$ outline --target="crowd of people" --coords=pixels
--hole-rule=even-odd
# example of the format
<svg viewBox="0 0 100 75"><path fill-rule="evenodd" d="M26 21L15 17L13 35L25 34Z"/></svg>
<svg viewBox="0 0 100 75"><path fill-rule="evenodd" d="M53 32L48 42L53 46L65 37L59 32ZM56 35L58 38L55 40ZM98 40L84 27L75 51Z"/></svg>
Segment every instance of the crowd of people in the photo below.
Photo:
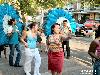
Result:
<svg viewBox="0 0 100 75"><path fill-rule="evenodd" d="M38 24L37 22L33 22L28 25L29 29L25 28L23 30L21 34L16 24L16 20L14 19L10 19L10 21L8 21L8 25L9 25L7 36L9 39L9 40L8 44L10 49L9 58L9 65L11 66L18 67L22 67L22 65L20 65L21 57L22 54L21 53L20 42L22 42L25 48L25 61L23 67L24 67L24 71L26 75L32 75L30 74L31 70L31 64L33 58L35 63L34 68L34 75L41 75L39 71L39 70L41 63L41 59L38 47L39 44L41 48L42 47L44 46L44 47L42 51L48 52L48 70L50 70L52 75L62 75L63 66L64 62L64 56L67 59L71 58L70 57L70 53L69 40L70 40L72 36L71 35L72 31L70 29L67 25L67 20L64 20L63 23L63 28L60 27L61 25L57 23L54 23L51 27L51 35L47 36L46 37L44 33L45 32L37 30L39 29ZM96 72L96 74L94 73L93 75L100 75L100 69L99 71L100 65L100 34L100 26L98 26L98 28L96 32L96 37L91 44L88 52L92 58L95 58L94 68L94 72ZM14 61L14 52L16 49L17 53L17 54L15 62ZM2 49L4 49L4 45L0 46L0 56L1 54Z"/></svg>

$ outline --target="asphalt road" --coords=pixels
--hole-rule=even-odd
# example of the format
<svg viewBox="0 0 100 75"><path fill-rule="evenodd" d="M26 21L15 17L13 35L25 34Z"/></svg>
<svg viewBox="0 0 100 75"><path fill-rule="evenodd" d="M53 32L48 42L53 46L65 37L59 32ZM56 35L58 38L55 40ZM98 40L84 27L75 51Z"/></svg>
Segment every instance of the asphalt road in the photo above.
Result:
<svg viewBox="0 0 100 75"><path fill-rule="evenodd" d="M63 75L92 75L92 71L91 73L89 72L93 70L92 69L91 63L91 59L87 52L89 47L90 42L91 42L90 38L78 37L74 37L70 40L71 54L71 58L69 59L65 59L64 62L64 66ZM0 60L0 75L25 75L24 73L23 66L22 68L18 68L12 67L8 65L8 59L6 59L5 59L3 54L2 53L2 58ZM47 64L48 66L47 59L47 54L43 53L40 52L42 59L42 65L41 63L40 71L41 75L51 75L47 68L48 67ZM22 54L21 63L19 63L23 65L24 63L24 56L25 58L24 53L24 49L22 45L21 46ZM31 72L33 75L34 67L34 60L32 63L32 72ZM8 58L9 54L9 46L7 49L7 58ZM90 64L86 63L86 61L90 62ZM16 53L15 54L16 56Z"/></svg>
<svg viewBox="0 0 100 75"><path fill-rule="evenodd" d="M89 66L91 66L92 65L91 58L88 53L89 47L92 40L91 38L85 37L73 37L70 41L71 55L71 56L80 61L88 65Z"/></svg>

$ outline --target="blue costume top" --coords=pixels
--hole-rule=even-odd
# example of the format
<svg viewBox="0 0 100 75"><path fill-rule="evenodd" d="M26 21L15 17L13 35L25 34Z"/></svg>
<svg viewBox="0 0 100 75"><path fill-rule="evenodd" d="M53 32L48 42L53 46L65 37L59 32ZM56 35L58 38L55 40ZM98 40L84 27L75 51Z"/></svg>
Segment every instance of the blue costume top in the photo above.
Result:
<svg viewBox="0 0 100 75"><path fill-rule="evenodd" d="M17 32L18 28L15 24L14 26L11 27L13 27L13 31L11 37L9 39L9 44L18 44L19 43L19 39L18 30Z"/></svg>
<svg viewBox="0 0 100 75"><path fill-rule="evenodd" d="M34 49L35 47L36 49L37 43L37 36L33 37L32 34L33 33L29 33L27 36L27 40L28 48Z"/></svg>

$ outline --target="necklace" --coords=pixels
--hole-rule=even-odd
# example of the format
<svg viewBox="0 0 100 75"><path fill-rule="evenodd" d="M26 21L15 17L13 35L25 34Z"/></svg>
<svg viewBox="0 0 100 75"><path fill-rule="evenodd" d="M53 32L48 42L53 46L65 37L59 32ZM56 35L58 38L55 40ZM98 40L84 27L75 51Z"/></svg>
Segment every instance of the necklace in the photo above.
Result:
<svg viewBox="0 0 100 75"><path fill-rule="evenodd" d="M58 44L60 41L59 35L55 34L57 35L53 35L54 41L54 42Z"/></svg>

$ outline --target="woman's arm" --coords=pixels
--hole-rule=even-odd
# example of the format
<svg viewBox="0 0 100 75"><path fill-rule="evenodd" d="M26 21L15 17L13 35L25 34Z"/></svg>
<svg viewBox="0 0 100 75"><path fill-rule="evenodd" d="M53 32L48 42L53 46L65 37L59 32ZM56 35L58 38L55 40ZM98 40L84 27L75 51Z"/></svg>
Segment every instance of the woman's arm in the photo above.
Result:
<svg viewBox="0 0 100 75"><path fill-rule="evenodd" d="M97 46L97 45L96 41L92 41L89 48L88 53L90 56L96 59L98 59L100 58L95 55L95 54Z"/></svg>
<svg viewBox="0 0 100 75"><path fill-rule="evenodd" d="M23 31L21 39L21 42L26 46L24 47L28 47L27 42L25 40L27 35L27 31Z"/></svg>

